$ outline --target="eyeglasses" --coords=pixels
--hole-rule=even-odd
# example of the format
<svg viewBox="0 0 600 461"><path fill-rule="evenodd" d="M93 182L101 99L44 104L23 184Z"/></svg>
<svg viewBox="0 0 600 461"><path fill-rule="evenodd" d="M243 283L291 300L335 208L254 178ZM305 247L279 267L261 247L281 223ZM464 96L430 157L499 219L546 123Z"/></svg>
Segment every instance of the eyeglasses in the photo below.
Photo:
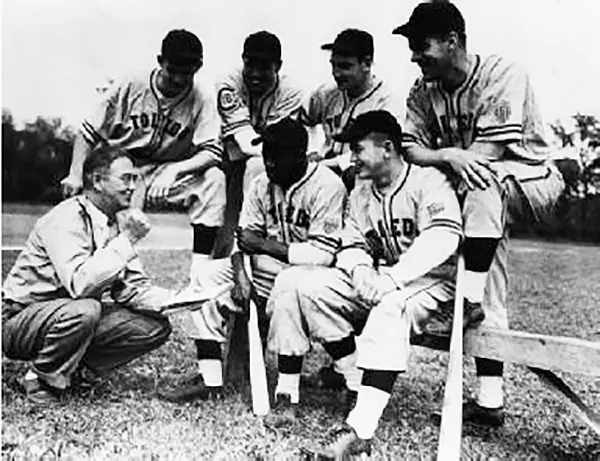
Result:
<svg viewBox="0 0 600 461"><path fill-rule="evenodd" d="M142 177L138 174L131 173L127 173L119 176L111 175L105 175L105 177L112 177L117 179L121 182L125 184L132 184L136 185L140 182L141 178Z"/></svg>

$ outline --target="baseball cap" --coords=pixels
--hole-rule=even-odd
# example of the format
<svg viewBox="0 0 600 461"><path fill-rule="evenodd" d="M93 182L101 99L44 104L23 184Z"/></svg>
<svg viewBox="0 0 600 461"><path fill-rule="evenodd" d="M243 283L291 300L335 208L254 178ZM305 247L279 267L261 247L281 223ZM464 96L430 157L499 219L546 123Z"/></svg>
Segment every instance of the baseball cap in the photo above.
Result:
<svg viewBox="0 0 600 461"><path fill-rule="evenodd" d="M463 17L459 10L452 2L441 2L421 3L415 7L407 23L396 28L391 32L394 34L402 35L408 38L417 38L437 36L444 36L453 31L461 33L465 33L465 22Z"/></svg>
<svg viewBox="0 0 600 461"><path fill-rule="evenodd" d="M170 62L181 67L192 67L202 63L203 57L203 47L201 42L195 34L183 29L178 29L169 31L162 42L161 55Z"/></svg>
<svg viewBox="0 0 600 461"><path fill-rule="evenodd" d="M401 127L394 116L388 112L383 110L376 110L367 112L359 115L342 133L332 136L335 141L346 143L360 140L372 133L380 133L389 135L393 139L400 140L402 136L402 131Z"/></svg>
<svg viewBox="0 0 600 461"><path fill-rule="evenodd" d="M326 50L330 50L334 53L346 56L355 56L361 58L374 55L374 47L372 35L365 31L357 29L346 29L339 33L333 42L321 46L321 49Z"/></svg>
<svg viewBox="0 0 600 461"><path fill-rule="evenodd" d="M277 36L267 31L259 31L248 36L244 43L243 52L242 56L250 58L252 57L271 62L277 62L281 60L281 43Z"/></svg>
<svg viewBox="0 0 600 461"><path fill-rule="evenodd" d="M263 143L278 147L289 148L296 148L305 151L308 146L308 133L300 121L288 117L274 124L268 126L259 137L251 141L251 145L257 145Z"/></svg>

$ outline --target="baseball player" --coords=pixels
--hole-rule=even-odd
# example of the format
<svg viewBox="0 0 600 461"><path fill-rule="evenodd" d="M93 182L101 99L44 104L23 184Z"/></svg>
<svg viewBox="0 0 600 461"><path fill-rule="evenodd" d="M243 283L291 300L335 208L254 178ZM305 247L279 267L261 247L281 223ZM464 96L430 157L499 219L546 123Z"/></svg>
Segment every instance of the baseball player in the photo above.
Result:
<svg viewBox="0 0 600 461"><path fill-rule="evenodd" d="M229 254L233 238L233 232L239 217L243 192L247 191L253 179L264 170L260 146L251 142L269 125L288 117L297 117L302 103L302 90L287 77L279 72L282 65L281 52L281 44L276 35L266 31L259 31L248 36L244 43L242 56L243 67L235 71L217 83L217 105L221 121L221 135L225 152L225 165L228 178L226 224L220 235L217 252Z"/></svg>
<svg viewBox="0 0 600 461"><path fill-rule="evenodd" d="M308 162L306 155L308 135L300 121L287 118L266 128L261 136L263 157L266 171L255 179L244 201L236 240L239 251L234 251L232 257L212 261L212 272L199 282L203 287L208 288L234 280L234 286L231 293L216 301L206 303L202 309L191 314L194 321L188 332L195 339L198 357L199 374L180 388L162 394L164 398L173 401L183 401L207 398L221 393L222 381L221 343L226 339L222 305L234 309L236 305L246 309L253 292L258 298L259 313L263 310L277 274L288 265L317 264L330 265L340 243L336 235L341 227L347 192L340 178L326 167ZM244 269L242 252L251 255L253 278L251 281Z"/></svg>
<svg viewBox="0 0 600 461"><path fill-rule="evenodd" d="M187 206L193 230L193 251L192 268L201 266L203 261L210 257L218 228L222 225L225 205L225 176L219 168L222 152L219 142L219 122L212 93L194 84L194 76L203 65L203 48L199 39L191 32L184 30L171 30L164 39L158 61L159 67L147 74L123 80L105 93L103 101L92 116L84 120L75 140L72 163L69 174L62 182L65 197L77 194L81 188L83 162L95 146L105 144L124 149L133 157L143 176L135 195L132 206L143 207L144 203L159 204L182 204Z"/></svg>
<svg viewBox="0 0 600 461"><path fill-rule="evenodd" d="M336 268L291 268L279 275L270 299L268 310L273 311L269 335L269 346L281 355L299 359L309 350L309 337L319 340L347 362L340 364L347 379L353 375L346 372L357 366L364 371L357 387L358 398L344 425L338 428L335 440L318 459L346 459L347 455L370 454L372 439L380 416L388 402L396 376L407 369L410 333L419 333L433 313L454 296L455 253L462 235L461 211L455 192L445 175L435 168L425 168L407 163L402 156L402 131L395 117L386 111L372 111L360 115L349 129L335 137L337 141L350 143L357 169L357 178L361 180L351 195L342 233L342 246L337 255ZM362 322L364 326L361 333L357 330ZM355 345L354 333L360 333ZM282 378L290 379L280 374L279 391Z"/></svg>
<svg viewBox="0 0 600 461"><path fill-rule="evenodd" d="M487 326L508 328L506 308L508 223L514 219L541 220L551 212L564 187L563 179L559 171L548 161L549 149L543 134L543 125L528 76L519 66L498 56L483 56L467 53L465 22L457 7L450 2L420 3L414 10L407 23L395 29L393 33L405 36L412 52L412 60L422 69L422 77L416 81L408 96L404 142L409 160L420 165L434 165L445 169L456 183L463 200L462 206L465 236L464 249L466 272L465 323L469 322L472 313L479 313L482 302ZM503 424L502 363L490 360L475 359L479 384L476 402L470 401L463 407L464 420L496 426ZM430 334L449 334L451 330L451 308L429 324Z"/></svg>
<svg viewBox="0 0 600 461"><path fill-rule="evenodd" d="M372 73L374 50L373 37L366 31L355 29L346 29L340 33L332 43L325 44L320 48L331 52L330 62L335 83L321 85L311 95L301 112L301 120L309 127L321 127L326 138L318 152L311 153L311 157L319 160L342 176L349 189L353 188L354 180L350 159L351 153L348 144L335 141L332 136L339 133L360 114L372 110L386 110L399 117L402 109L402 102L390 89L386 83Z"/></svg>

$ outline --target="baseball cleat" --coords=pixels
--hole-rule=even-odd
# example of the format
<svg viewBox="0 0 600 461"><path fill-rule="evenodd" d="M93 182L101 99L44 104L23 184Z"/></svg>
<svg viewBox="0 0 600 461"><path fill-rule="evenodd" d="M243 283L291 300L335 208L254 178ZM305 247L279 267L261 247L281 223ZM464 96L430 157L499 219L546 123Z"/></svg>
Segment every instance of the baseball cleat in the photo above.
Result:
<svg viewBox="0 0 600 461"><path fill-rule="evenodd" d="M474 400L470 400L463 404L463 421L474 424L493 427L501 427L504 423L504 411L503 407L493 408L489 408L481 406Z"/></svg>
<svg viewBox="0 0 600 461"><path fill-rule="evenodd" d="M294 424L298 419L299 414L298 409L299 405L291 402L291 396L288 394L277 394L275 397L275 404L269 414L265 417L264 422L265 426L272 428L278 428Z"/></svg>
<svg viewBox="0 0 600 461"><path fill-rule="evenodd" d="M441 304L440 309L434 313L432 317L424 327L424 333L435 336L450 336L452 329L452 324L454 304L454 299ZM480 303L474 303L465 298L463 306L463 329L473 328L479 325L485 319L485 314Z"/></svg>
<svg viewBox="0 0 600 461"><path fill-rule="evenodd" d="M301 448L301 459L307 461L329 461L370 460L372 451L372 440L367 440L359 438L354 429L346 423L335 425L329 432L333 440L323 449Z"/></svg>
<svg viewBox="0 0 600 461"><path fill-rule="evenodd" d="M186 402L198 399L199 400L217 400L223 397L223 386L210 387L205 385L202 375L198 374L187 381L179 388L169 391L163 391L159 392L159 396L164 399L173 402Z"/></svg>

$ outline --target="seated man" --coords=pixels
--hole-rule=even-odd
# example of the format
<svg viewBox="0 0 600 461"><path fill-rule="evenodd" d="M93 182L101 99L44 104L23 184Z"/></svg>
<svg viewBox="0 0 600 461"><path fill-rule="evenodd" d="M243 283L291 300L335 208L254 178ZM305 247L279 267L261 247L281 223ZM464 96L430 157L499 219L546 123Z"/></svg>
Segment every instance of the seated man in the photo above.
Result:
<svg viewBox="0 0 600 461"><path fill-rule="evenodd" d="M259 31L248 36L244 41L242 57L243 67L235 70L217 83L217 106L221 121L221 136L224 149L224 170L227 176L227 201L225 225L220 231L215 250L216 257L224 257L230 254L244 194L246 194L255 177L264 171L260 146L251 142L268 126L288 117L294 118L298 116L302 102L302 91L289 77L280 71L282 64L282 48L278 37L268 31Z"/></svg>
<svg viewBox="0 0 600 461"><path fill-rule="evenodd" d="M104 147L87 157L83 165L83 194L66 200L55 207L37 222L3 286L2 329L2 349L8 358L31 361L31 369L20 382L28 399L35 403L46 404L53 402L61 392L70 385L74 373L81 364L95 372L101 372L126 363L162 345L172 331L168 319L156 311L171 294L169 290L152 286L143 270L134 245L148 233L150 226L148 219L140 210L124 210L128 208L139 176L126 152ZM103 295L110 294L115 304L110 306L104 302Z"/></svg>
<svg viewBox="0 0 600 461"><path fill-rule="evenodd" d="M351 155L349 145L335 140L334 135L341 133L359 114L374 110L387 110L398 118L402 112L402 101L382 79L374 75L372 68L374 56L374 46L373 37L366 31L355 29L346 29L339 33L333 42L321 46L322 50L331 51L330 62L334 82L322 84L313 92L301 112L301 119L311 130L312 137L311 142L318 151L310 153L310 157L333 169L337 173L341 175L349 190L354 187L354 169L350 161ZM318 146L320 139L319 126L324 134L323 146Z"/></svg>
<svg viewBox="0 0 600 461"><path fill-rule="evenodd" d="M346 200L346 190L340 178L327 168L313 163L309 164L306 155L308 134L300 122L287 118L266 128L262 135L263 147L262 151L266 172L255 179L243 204L237 238L238 250L229 258L210 261L202 271L204 278L199 278L199 289L205 289L233 280L235 285L230 294L216 302L208 302L198 311L191 313L193 320L189 333L196 343L199 374L181 388L161 394L170 401L183 401L220 394L222 387L221 343L226 339L223 310L219 304L232 305L232 302L245 309L254 292L259 299L259 310L264 311L264 306L278 272L289 265L319 264L330 265L339 244L335 234L341 228L343 211ZM253 280L249 279L243 265L243 253L252 255Z"/></svg>
<svg viewBox="0 0 600 461"><path fill-rule="evenodd" d="M158 57L158 68L115 84L106 94L93 116L84 120L75 140L72 163L69 174L62 182L65 195L70 196L79 192L81 188L83 161L96 146L104 144L124 149L131 155L143 176L134 195L133 206L141 208L146 204L159 206L176 205L187 207L193 231L192 256L192 272L211 256L219 227L223 224L226 198L225 177L220 168L222 149L218 141L220 125L212 91L194 83L194 77L203 65L203 46L197 36L187 30L172 30L163 39L161 53Z"/></svg>
<svg viewBox="0 0 600 461"><path fill-rule="evenodd" d="M292 363L301 364L302 357L308 350L310 337L324 342L347 379L356 379L356 373L349 370L357 366L363 370L358 389L358 398L336 443L328 448L326 455L336 459L343 454L368 452L379 419L389 399L395 379L408 365L410 332L419 333L434 311L453 297L456 271L454 255L463 232L459 203L450 183L440 171L408 164L402 157L401 129L394 116L385 111L372 111L358 116L354 124L337 138L341 141L351 143L359 179L372 181L360 181L351 196L342 234L342 247L337 256L336 268L291 268L281 274L275 284L268 308L272 313L268 346ZM296 394L298 380L280 373L277 389ZM294 381L294 390L285 383Z"/></svg>

